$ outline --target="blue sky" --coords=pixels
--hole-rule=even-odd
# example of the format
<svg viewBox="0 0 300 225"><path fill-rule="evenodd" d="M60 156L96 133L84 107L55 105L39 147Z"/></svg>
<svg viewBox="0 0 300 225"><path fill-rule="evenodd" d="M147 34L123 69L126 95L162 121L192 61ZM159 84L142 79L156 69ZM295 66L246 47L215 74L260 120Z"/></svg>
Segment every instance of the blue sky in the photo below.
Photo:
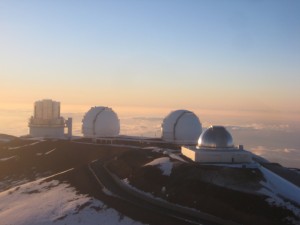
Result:
<svg viewBox="0 0 300 225"><path fill-rule="evenodd" d="M0 5L0 75L2 80L0 95L5 96L0 102L14 101L31 102L44 97L49 97L69 103L75 102L93 104L132 105L150 105L178 107L189 107L195 103L206 108L229 107L237 109L281 110L285 107L288 111L300 112L300 104L295 104L300 98L300 1L233 0L229 1L138 0L118 1L9 1L1 0Z"/></svg>

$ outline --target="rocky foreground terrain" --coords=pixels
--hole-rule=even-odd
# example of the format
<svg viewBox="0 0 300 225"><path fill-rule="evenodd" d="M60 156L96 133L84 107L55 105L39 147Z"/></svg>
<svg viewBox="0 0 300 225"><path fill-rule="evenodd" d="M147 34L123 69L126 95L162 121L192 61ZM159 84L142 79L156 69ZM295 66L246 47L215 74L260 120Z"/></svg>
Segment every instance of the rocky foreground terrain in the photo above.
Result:
<svg viewBox="0 0 300 225"><path fill-rule="evenodd" d="M280 192L275 185L285 188L283 183L273 182L272 173L256 163L249 165L245 168L240 165L202 165L191 162L183 156L179 156L175 151L159 148L145 148L143 151L139 150L134 150L128 151L108 163L108 168L127 184L146 193L158 198L164 199L169 202L182 205L191 208L242 224L300 224L300 210L298 193L284 193L289 192L288 188ZM294 178L300 180L300 176L295 172L291 172Z"/></svg>
<svg viewBox="0 0 300 225"><path fill-rule="evenodd" d="M147 143L110 143L94 144L88 140L67 141L63 140L27 140L6 136L1 136L0 147L0 221L5 221L5 224L130 224L189 224L188 220L184 222L152 211L147 211L116 197L108 190L104 190L99 184L89 169L89 165L97 160L105 163L107 169L118 176L125 185L150 197L157 198L213 215L238 224L300 224L300 207L296 197L295 201L291 200L293 192L283 197L281 192L273 188L268 181L268 173L254 165L248 168L208 165L199 165L191 162L179 154L178 149L170 149L170 146L151 146Z"/></svg>

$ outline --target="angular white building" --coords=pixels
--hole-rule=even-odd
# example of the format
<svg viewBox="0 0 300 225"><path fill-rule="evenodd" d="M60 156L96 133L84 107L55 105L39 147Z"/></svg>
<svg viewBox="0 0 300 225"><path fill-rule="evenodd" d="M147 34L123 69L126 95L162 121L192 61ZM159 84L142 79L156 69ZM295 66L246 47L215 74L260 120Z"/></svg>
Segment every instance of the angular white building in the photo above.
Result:
<svg viewBox="0 0 300 225"><path fill-rule="evenodd" d="M98 106L96 107L92 107L85 115L82 121L82 132L84 137L89 137L93 138L100 137L114 137L119 135L120 131L120 124L119 119L117 115L112 109L107 107Z"/></svg>
<svg viewBox="0 0 300 225"><path fill-rule="evenodd" d="M198 146L181 146L181 153L192 160L196 162L207 163L252 163L252 155L248 152L244 150L242 146L238 147L234 146L232 137L230 133L222 126L212 126L205 130L201 135L198 141Z"/></svg>
<svg viewBox="0 0 300 225"><path fill-rule="evenodd" d="M193 112L186 110L175 110L177 111L173 111L165 117L161 126L162 132L162 139L165 141L178 144L196 145L198 139L202 131L202 126L199 119Z"/></svg>
<svg viewBox="0 0 300 225"><path fill-rule="evenodd" d="M29 131L30 136L35 137L61 138L65 136L64 133L64 129L66 126L66 122L64 118L60 116L60 102L57 102L50 99L43 99L45 100L36 101L34 104L34 114L29 120L29 125L30 133ZM67 121L69 130L68 133L70 137L72 134L72 120L70 117Z"/></svg>

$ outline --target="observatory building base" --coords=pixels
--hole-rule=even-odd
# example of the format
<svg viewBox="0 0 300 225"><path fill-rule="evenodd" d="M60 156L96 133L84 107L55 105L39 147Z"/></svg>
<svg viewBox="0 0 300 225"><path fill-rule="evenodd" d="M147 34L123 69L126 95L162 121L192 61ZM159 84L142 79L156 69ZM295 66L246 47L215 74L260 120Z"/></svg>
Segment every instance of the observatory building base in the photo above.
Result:
<svg viewBox="0 0 300 225"><path fill-rule="evenodd" d="M252 162L252 158L250 153L246 151L243 150L233 149L228 150L226 149L213 150L209 149L200 149L196 147L190 147L182 146L181 151L181 153L192 160L196 162L205 163L250 163Z"/></svg>
<svg viewBox="0 0 300 225"><path fill-rule="evenodd" d="M60 138L64 137L64 127L30 127L30 135L33 137L43 137L56 138Z"/></svg>

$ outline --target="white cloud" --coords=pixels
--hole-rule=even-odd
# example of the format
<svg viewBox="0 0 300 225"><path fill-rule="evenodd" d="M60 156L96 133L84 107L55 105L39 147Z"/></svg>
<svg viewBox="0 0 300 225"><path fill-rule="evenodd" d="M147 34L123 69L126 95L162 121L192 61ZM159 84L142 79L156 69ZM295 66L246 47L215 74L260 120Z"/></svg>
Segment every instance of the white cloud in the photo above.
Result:
<svg viewBox="0 0 300 225"><path fill-rule="evenodd" d="M271 124L255 123L251 123L253 124L236 125L238 126L227 125L226 127L233 130L243 130L247 129L258 130L267 130L278 131L282 131L289 132L291 129L289 124Z"/></svg>

